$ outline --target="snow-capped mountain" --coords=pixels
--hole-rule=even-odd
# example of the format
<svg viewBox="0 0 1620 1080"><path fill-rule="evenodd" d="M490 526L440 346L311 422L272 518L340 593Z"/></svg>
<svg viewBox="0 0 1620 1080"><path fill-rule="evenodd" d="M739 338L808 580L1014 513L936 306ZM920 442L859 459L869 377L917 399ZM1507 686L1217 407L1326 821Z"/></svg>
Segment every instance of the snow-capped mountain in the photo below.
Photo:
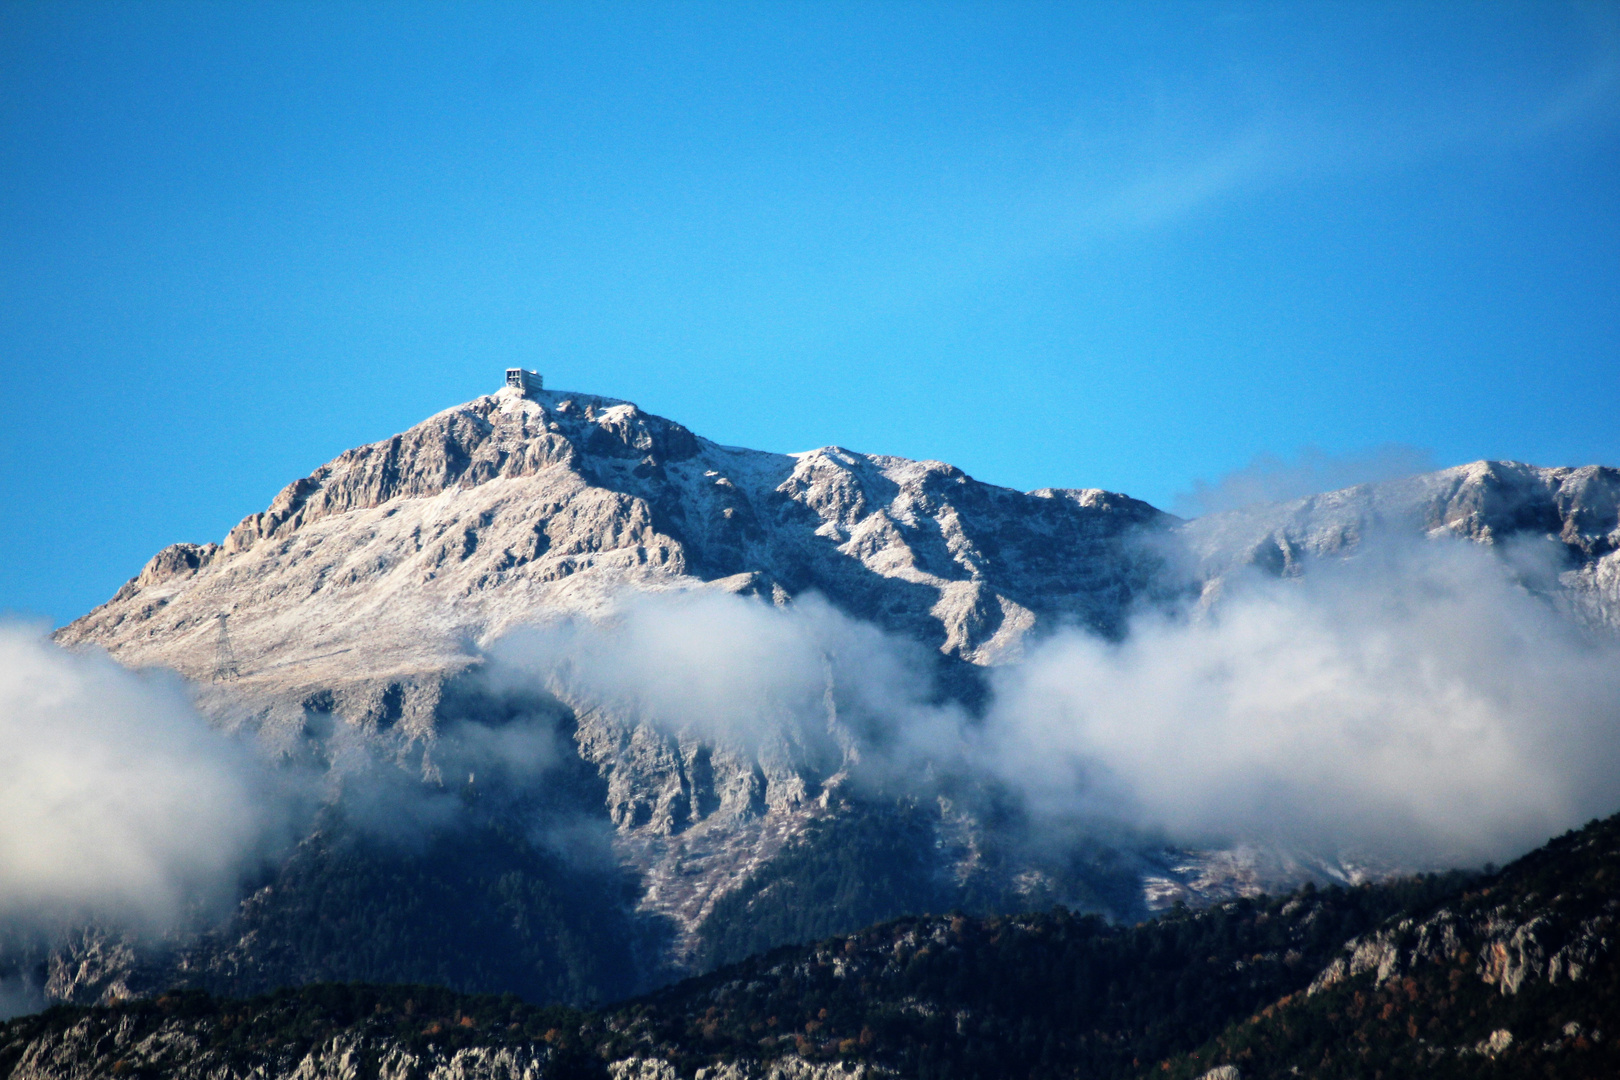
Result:
<svg viewBox="0 0 1620 1080"><path fill-rule="evenodd" d="M226 723L255 725L269 740L291 746L328 716L393 749L430 744L491 644L519 626L563 615L595 616L626 592L719 590L782 606L814 592L847 614L932 649L940 658L943 689L972 703L977 672L1016 660L1039 635L1066 626L1118 639L1137 608L1207 599L1240 567L1283 575L1305 572L1311 560L1350 554L1377 533L1459 537L1491 545L1533 544L1552 555L1557 590L1579 616L1595 626L1620 627L1620 472L1610 468L1550 469L1495 461L1183 522L1131 497L1092 489L1011 490L977 482L952 466L827 448L789 455L721 446L626 402L578 393L508 388L445 411L392 438L351 450L292 484L217 543L172 545L159 553L108 602L57 633L65 646L98 645L128 667L170 667L196 683L200 704ZM638 910L673 926L669 956L688 961L716 904L841 801L833 764L801 752L718 745L629 718L588 700L565 700L580 765L601 780L596 811L612 827L619 860L635 874ZM1072 895L1048 874L1005 860L995 865L1005 895L1130 909L1226 895L1345 871L1280 853L1248 850L1205 855L1140 851L1098 862L1129 896ZM926 846L941 876L985 871L983 820L942 798ZM227 948L235 964L264 946L244 938Z"/></svg>
<svg viewBox="0 0 1620 1080"><path fill-rule="evenodd" d="M978 665L1010 657L1039 622L1071 621L1110 635L1119 633L1132 603L1153 580L1157 558L1130 540L1143 529L1162 529L1171 519L1141 501L1099 490L1047 489L1025 493L979 483L948 464L855 453L838 447L784 455L720 446L625 402L582 394L507 389L438 414L398 436L350 451L286 487L264 512L247 517L218 544L176 544L158 553L113 599L59 632L63 644L96 643L130 666L164 665L200 681L212 678L218 655L218 616L225 615L243 690L280 696L318 690L346 720L430 729L438 677L465 667L480 647L515 626L550 614L595 611L618 590L711 587L781 600L815 590L849 613Z"/></svg>
<svg viewBox="0 0 1620 1080"><path fill-rule="evenodd" d="M112 600L58 632L64 645L99 645L125 665L170 667L198 683L202 705L227 723L249 723L287 746L326 713L394 746L433 740L448 687L479 663L484 647L514 627L560 614L594 614L627 590L716 589L778 603L816 592L844 611L939 651L945 678L971 693L973 667L1012 657L1040 625L1074 624L1117 636L1133 604L1154 583L1162 556L1137 540L1175 520L1140 501L1097 490L1048 489L1026 493L979 483L952 466L825 448L795 455L723 447L625 402L577 393L507 389L440 413L396 437L350 451L286 487L264 512L248 516L219 543L174 545L161 551ZM823 784L836 768L788 745L778 752L707 746L579 701L574 735L580 754L605 780L605 813L619 831L619 851L641 874L643 908L672 918L689 935L720 896L827 808ZM231 666L222 671L222 614Z"/></svg>

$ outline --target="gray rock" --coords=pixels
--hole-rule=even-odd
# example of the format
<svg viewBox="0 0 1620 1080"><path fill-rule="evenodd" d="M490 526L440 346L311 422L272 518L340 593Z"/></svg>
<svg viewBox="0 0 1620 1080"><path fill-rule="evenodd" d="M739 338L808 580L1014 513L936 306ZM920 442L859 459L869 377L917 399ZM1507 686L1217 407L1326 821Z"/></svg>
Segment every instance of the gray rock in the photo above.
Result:
<svg viewBox="0 0 1620 1080"><path fill-rule="evenodd" d="M177 1080L354 1080L374 1076L381 1080L545 1080L550 1051L544 1046L480 1046L416 1053L391 1039L341 1034L319 1044L300 1057L260 1059L228 1054L210 1047L205 1040L207 1033L176 1019L137 1039L129 1019L108 1031L100 1017L89 1016L62 1034L40 1036L20 1049L10 1080L82 1080L123 1075L160 1075Z"/></svg>

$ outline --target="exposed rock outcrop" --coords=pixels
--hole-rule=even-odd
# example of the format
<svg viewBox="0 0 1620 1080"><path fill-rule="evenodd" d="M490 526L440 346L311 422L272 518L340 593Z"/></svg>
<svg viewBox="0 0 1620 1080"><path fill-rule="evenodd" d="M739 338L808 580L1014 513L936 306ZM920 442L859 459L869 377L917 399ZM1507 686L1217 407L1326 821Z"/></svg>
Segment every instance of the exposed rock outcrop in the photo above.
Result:
<svg viewBox="0 0 1620 1080"><path fill-rule="evenodd" d="M342 1034L325 1041L300 1056L284 1055L267 1061L226 1053L208 1045L205 1032L176 1019L154 1032L137 1033L128 1021L109 1032L88 1018L57 1037L38 1040L22 1049L8 1080L91 1080L120 1075L159 1075L175 1080L356 1080L367 1076L383 1080L545 1080L549 1055L545 1044L414 1051L394 1040Z"/></svg>

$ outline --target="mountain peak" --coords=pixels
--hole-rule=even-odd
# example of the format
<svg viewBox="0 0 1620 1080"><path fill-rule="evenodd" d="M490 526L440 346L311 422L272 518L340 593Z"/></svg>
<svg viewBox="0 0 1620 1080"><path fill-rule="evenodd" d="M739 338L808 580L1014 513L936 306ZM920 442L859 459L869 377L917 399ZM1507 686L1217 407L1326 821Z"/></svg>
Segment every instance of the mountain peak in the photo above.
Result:
<svg viewBox="0 0 1620 1080"><path fill-rule="evenodd" d="M789 455L722 446L623 400L569 391L507 387L438 413L397 435L347 451L281 490L265 510L247 516L218 544L176 544L160 552L111 601L58 632L64 643L96 642L128 664L169 666L200 680L212 671L218 615L227 614L241 654L256 658L242 673L242 683L295 697L300 687L443 675L472 662L468 644L486 642L516 625L570 612L593 612L624 589L715 586L746 579L777 598L819 591L845 610L975 664L1010 656L1039 619L1056 619L1116 634L1152 567L1126 538L1171 520L1143 502L1098 492L1045 491L1032 495L980 483L950 464L865 454L835 446Z"/></svg>

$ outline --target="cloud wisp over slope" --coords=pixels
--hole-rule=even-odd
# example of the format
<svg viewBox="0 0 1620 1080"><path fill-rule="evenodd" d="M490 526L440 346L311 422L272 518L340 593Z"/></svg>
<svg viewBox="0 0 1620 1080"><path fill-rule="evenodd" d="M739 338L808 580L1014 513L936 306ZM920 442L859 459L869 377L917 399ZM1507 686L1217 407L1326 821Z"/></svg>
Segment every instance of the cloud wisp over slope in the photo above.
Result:
<svg viewBox="0 0 1620 1080"><path fill-rule="evenodd" d="M913 648L814 599L783 610L725 594L660 594L630 599L606 619L560 622L514 635L493 650L504 679L535 678L576 701L594 702L677 731L755 749L780 739L821 750L829 772L846 763L858 778L921 791L940 772L986 780L1018 794L1039 822L1146 829L1185 844L1275 843L1328 855L1356 854L1429 866L1503 858L1620 805L1620 643L1585 632L1524 581L1525 566L1466 543L1383 541L1291 580L1259 575L1229 582L1219 603L1188 612L1142 614L1119 644L1075 630L1055 633L1033 647L1023 662L996 671L991 699L979 718L933 696Z"/></svg>

